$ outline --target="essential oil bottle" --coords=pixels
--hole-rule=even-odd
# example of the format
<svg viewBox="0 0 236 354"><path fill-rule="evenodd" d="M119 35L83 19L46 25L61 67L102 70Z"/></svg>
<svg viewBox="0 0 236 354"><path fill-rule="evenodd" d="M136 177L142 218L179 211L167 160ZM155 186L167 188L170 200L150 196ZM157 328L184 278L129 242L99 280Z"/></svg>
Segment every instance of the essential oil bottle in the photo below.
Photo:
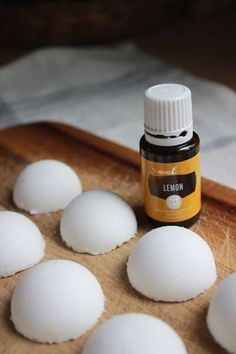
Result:
<svg viewBox="0 0 236 354"><path fill-rule="evenodd" d="M200 163L200 142L199 137L193 130L191 91L187 87L177 84L162 84L151 87L145 91L144 102L144 108L145 132L140 141L141 166L142 180L144 191L144 205L146 214L155 226L174 225L189 227L197 220L200 214L201 204L201 186Z"/></svg>

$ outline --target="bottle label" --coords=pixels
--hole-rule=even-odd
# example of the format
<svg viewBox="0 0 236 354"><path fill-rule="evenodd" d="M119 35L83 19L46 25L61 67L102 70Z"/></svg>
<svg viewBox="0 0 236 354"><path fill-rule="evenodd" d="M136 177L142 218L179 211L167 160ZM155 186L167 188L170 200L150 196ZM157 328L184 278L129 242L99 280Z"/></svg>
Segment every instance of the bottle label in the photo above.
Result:
<svg viewBox="0 0 236 354"><path fill-rule="evenodd" d="M170 163L153 162L142 157L141 161L142 173L142 180L144 188L144 202L147 215L156 220L162 222L179 222L187 220L195 216L200 211L201 205L200 154L199 152L198 154L191 158L180 162Z"/></svg>

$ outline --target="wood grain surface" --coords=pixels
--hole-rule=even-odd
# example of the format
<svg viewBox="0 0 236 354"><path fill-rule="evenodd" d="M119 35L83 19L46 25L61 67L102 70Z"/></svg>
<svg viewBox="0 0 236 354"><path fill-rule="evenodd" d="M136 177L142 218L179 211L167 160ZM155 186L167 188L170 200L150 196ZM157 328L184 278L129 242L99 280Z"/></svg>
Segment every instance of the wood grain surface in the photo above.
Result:
<svg viewBox="0 0 236 354"><path fill-rule="evenodd" d="M102 0L91 0L87 1L81 0L27 0L8 1L0 1L0 18L2 29L0 32L0 44L8 47L15 46L21 47L28 46L68 44L95 43L126 38L134 35L146 33L165 27L176 21L187 17L190 11L188 4L182 0L176 0L171 2L168 0L157 1L153 0L144 1L140 0L122 0L118 1Z"/></svg>
<svg viewBox="0 0 236 354"><path fill-rule="evenodd" d="M80 175L84 190L96 188L105 188L113 191L121 195L132 205L138 218L139 230L137 237L114 251L105 255L94 256L76 253L65 247L60 238L58 228L61 212L38 215L30 217L39 227L45 237L47 244L44 260L59 258L74 260L88 267L96 276L102 285L106 299L106 309L99 323L115 314L133 311L145 313L160 317L169 323L182 337L190 354L203 354L207 353L218 354L225 352L212 339L206 327L206 314L210 299L216 286L221 282L224 277L236 269L236 191L207 180L203 179L203 202L201 219L191 228L207 240L212 248L217 261L218 277L216 284L210 290L193 300L182 303L175 303L171 304L151 301L138 294L129 284L126 273L126 262L131 249L141 236L151 228L144 217L139 166L139 157L137 153L79 130L59 124L41 123L13 128L0 132L0 209L17 210L12 201L12 190L18 174L27 164L36 160L48 158L58 159L67 163ZM79 339L61 344L46 345L33 343L19 335L14 329L10 319L10 298L15 285L25 272L20 272L14 276L0 279L0 353L15 354L81 353L81 349L91 331Z"/></svg>

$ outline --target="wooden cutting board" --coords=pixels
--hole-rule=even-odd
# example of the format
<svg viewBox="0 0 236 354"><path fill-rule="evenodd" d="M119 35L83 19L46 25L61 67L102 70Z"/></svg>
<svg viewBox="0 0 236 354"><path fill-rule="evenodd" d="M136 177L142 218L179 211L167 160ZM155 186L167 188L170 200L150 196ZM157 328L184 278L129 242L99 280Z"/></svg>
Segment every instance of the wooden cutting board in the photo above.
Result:
<svg viewBox="0 0 236 354"><path fill-rule="evenodd" d="M44 235L47 243L46 254L44 260L59 258L70 259L78 262L89 268L96 276L102 285L106 299L106 309L100 321L101 322L115 314L134 311L147 313L161 318L168 322L183 338L189 353L202 354L208 353L217 354L225 352L212 339L206 327L206 314L210 299L216 286L221 282L224 277L236 269L236 191L225 187L203 178L203 203L201 219L191 228L205 238L212 248L217 262L218 279L214 287L202 295L193 300L182 303L159 303L151 301L138 294L129 284L126 273L126 262L131 249L141 236L152 228L145 220L142 204L142 190L140 182L139 157L137 153L128 149L65 125L41 123L8 129L0 132L0 209L17 210L12 201L12 190L18 174L27 164L40 159L51 158L61 160L69 164L80 176L85 190L96 188L105 188L121 194L133 207L137 215L139 226L139 232L137 237L121 247L106 255L94 256L76 253L65 247L60 238L58 228L61 212L32 216L31 219L37 224ZM48 345L32 343L17 333L9 319L10 315L10 298L16 282L23 276L24 271L14 276L0 280L0 353L13 354L79 353L90 332L77 340L61 344Z"/></svg>

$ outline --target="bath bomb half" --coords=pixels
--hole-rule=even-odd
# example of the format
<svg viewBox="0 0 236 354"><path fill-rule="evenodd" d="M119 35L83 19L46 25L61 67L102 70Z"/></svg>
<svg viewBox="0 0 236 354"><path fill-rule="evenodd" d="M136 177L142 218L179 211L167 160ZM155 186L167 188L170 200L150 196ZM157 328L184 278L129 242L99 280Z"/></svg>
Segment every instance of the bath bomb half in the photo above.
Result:
<svg viewBox="0 0 236 354"><path fill-rule="evenodd" d="M17 331L27 338L33 341L45 343L58 343L72 339L78 338L82 335L94 325L104 310L104 295L101 287L94 275L85 267L75 262L67 260L51 260L36 266L26 273L16 286L11 301L11 319Z"/></svg>
<svg viewBox="0 0 236 354"><path fill-rule="evenodd" d="M64 163L56 160L40 160L29 165L22 171L18 177L14 187L13 196L14 201L17 207L25 210L32 214L36 214L52 212L64 209L74 197L81 193L81 183L79 178L73 169Z"/></svg>
<svg viewBox="0 0 236 354"><path fill-rule="evenodd" d="M81 194L73 200L65 210L62 217L60 225L61 235L66 244L74 250L78 252L94 254L93 255L106 253L114 249L135 236L137 229L137 223L135 215L132 209L126 201L116 194L105 190L91 190Z"/></svg>
<svg viewBox="0 0 236 354"><path fill-rule="evenodd" d="M216 279L216 268L214 258L211 250L207 243L198 235L192 231L179 226L166 226L151 230L135 245L128 259L127 269L128 277L131 284L138 292L154 300L159 301L178 302L194 298L212 286Z"/></svg>
<svg viewBox="0 0 236 354"><path fill-rule="evenodd" d="M139 313L129 313L127 314L118 315L103 323L91 336L85 345L82 354L153 354L187 354L185 346L182 340L176 332L165 322L157 318L147 315Z"/></svg>
<svg viewBox="0 0 236 354"><path fill-rule="evenodd" d="M222 283L217 289L211 300L208 312L207 319L207 323L209 330L217 343L218 343L225 349L230 353L236 353L236 292L236 273L233 273L225 279Z"/></svg>
<svg viewBox="0 0 236 354"><path fill-rule="evenodd" d="M37 226L28 218L18 213L9 211L1 211L0 214L0 277L6 277L12 275L29 267L40 261L40 259L44 257L45 242Z"/></svg>

